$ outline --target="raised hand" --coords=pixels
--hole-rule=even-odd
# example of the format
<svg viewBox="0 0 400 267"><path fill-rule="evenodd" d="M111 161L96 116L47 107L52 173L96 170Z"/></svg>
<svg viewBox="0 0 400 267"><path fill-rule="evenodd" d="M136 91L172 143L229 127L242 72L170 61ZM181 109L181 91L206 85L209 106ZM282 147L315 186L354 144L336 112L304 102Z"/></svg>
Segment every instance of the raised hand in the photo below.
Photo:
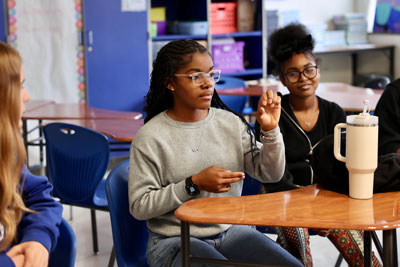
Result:
<svg viewBox="0 0 400 267"><path fill-rule="evenodd" d="M203 170L199 173L192 176L193 182L198 186L199 190L204 190L209 192L218 193L228 192L231 188L231 184L239 181L245 179L245 174L242 172L233 172L223 168L214 166L212 166Z"/></svg>
<svg viewBox="0 0 400 267"><path fill-rule="evenodd" d="M281 108L281 98L276 94L278 93L271 91L273 90L269 90L261 96L258 105L257 115L257 119L261 127L264 131L268 131L274 129L278 124L280 118Z"/></svg>

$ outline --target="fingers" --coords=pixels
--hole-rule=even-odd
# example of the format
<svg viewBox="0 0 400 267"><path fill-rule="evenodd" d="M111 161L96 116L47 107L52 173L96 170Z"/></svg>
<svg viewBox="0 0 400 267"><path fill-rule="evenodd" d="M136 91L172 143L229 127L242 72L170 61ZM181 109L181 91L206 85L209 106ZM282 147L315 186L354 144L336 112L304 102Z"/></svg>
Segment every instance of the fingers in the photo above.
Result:
<svg viewBox="0 0 400 267"><path fill-rule="evenodd" d="M245 177L245 176L244 172L238 172L226 171L221 174L222 179L223 178L233 178L244 179Z"/></svg>
<svg viewBox="0 0 400 267"><path fill-rule="evenodd" d="M49 252L47 250L41 243L34 241L27 241L29 242L24 242L15 246L9 251L7 253L9 256L12 255L15 257L21 255L25 256L24 257L23 267L47 267L48 265Z"/></svg>
<svg viewBox="0 0 400 267"><path fill-rule="evenodd" d="M25 256L22 254L18 254L20 255L13 256L9 256L13 262L16 267L23 267L25 259Z"/></svg>
<svg viewBox="0 0 400 267"><path fill-rule="evenodd" d="M260 108L264 108L264 109L268 107L273 108L278 108L280 107L281 99L279 95L271 90L269 90L261 96L259 104L259 110Z"/></svg>
<svg viewBox="0 0 400 267"><path fill-rule="evenodd" d="M23 254L23 246L21 245L16 245L14 246L6 253L8 257L13 257L19 254Z"/></svg>

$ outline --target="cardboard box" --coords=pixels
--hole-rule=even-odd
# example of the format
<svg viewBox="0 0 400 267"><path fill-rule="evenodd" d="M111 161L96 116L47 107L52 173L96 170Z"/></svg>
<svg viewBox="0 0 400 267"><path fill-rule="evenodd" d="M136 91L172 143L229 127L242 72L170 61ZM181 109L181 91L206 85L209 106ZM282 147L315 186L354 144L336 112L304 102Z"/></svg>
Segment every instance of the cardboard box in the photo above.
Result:
<svg viewBox="0 0 400 267"><path fill-rule="evenodd" d="M237 3L237 27L239 32L246 32L253 31L254 29L254 1L250 0L238 0Z"/></svg>

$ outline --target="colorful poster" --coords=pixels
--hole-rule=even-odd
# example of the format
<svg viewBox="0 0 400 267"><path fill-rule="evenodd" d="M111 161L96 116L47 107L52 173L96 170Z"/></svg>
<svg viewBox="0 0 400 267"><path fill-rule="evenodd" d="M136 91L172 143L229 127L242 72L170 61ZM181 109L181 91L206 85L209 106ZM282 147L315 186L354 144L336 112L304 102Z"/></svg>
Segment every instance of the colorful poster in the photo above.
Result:
<svg viewBox="0 0 400 267"><path fill-rule="evenodd" d="M400 0L377 0L375 18L373 32L389 32L400 33Z"/></svg>
<svg viewBox="0 0 400 267"><path fill-rule="evenodd" d="M82 29L81 0L17 0L8 0L10 33L8 40L20 53L22 57L25 71L26 87L31 96L31 99L44 99L53 100L57 102L76 103L83 99L85 94L84 77L84 64L83 49L79 42L80 33Z"/></svg>

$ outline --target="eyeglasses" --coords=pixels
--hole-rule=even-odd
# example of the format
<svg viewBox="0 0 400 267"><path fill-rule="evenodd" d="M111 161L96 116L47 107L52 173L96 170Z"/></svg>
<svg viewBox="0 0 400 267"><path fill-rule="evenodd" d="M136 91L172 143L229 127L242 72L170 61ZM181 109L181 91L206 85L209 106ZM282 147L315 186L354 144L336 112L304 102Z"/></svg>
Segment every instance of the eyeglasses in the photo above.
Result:
<svg viewBox="0 0 400 267"><path fill-rule="evenodd" d="M208 73L200 72L189 74L174 74L174 76L183 77L191 77L194 85L202 85L206 82L206 78L210 80L214 83L218 82L220 78L221 70L212 70Z"/></svg>
<svg viewBox="0 0 400 267"><path fill-rule="evenodd" d="M294 83L300 81L301 75L302 73L306 78L311 79L312 79L316 77L318 70L318 66L309 66L311 67L306 67L303 71L299 72L300 71L291 71L284 74L289 82Z"/></svg>

